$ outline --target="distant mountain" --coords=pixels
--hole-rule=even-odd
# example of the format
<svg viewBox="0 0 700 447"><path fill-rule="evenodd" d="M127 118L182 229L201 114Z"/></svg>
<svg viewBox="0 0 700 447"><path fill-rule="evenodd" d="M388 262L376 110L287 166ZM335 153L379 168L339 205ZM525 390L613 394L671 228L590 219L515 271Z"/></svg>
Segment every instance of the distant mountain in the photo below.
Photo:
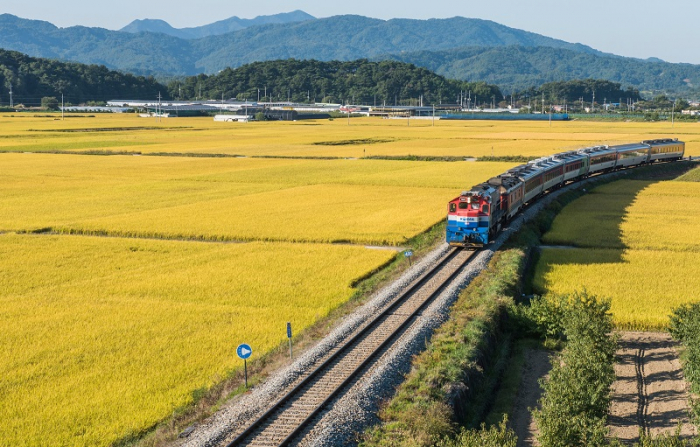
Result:
<svg viewBox="0 0 700 447"><path fill-rule="evenodd" d="M127 27L131 32L82 27L58 28L47 22L22 19L8 14L0 15L0 47L19 51L34 56L101 64L111 68L143 75L176 76L217 73L223 69L260 61L287 59L304 59L348 61L365 58L376 60L387 58L414 63L452 78L496 83L506 90L527 88L547 81L590 77L618 82L643 90L689 91L700 84L700 66L666 63L655 59L641 60L604 53L582 44L571 43L508 27L486 20L462 18L419 20L401 19L383 20L351 15L315 19L299 10L291 13L248 20L233 18L201 27L178 30L159 20L136 21ZM225 32L239 26L248 27L232 32ZM292 23L259 23L293 20ZM186 33L188 38L176 36Z"/></svg>
<svg viewBox="0 0 700 447"><path fill-rule="evenodd" d="M47 22L23 19L4 13L0 18L0 47L22 52L37 57L48 57L97 64L141 74L190 75L201 73L215 73L227 67L236 67L250 62L291 58L326 60L351 60L384 54L433 50L445 50L468 45L490 46L519 45L531 47L548 46L595 54L604 54L584 45L574 44L503 26L491 21L461 18L421 20L396 19L387 21L357 16L339 16L293 23L256 25L231 33L195 39L184 39L170 35L166 31L174 29L163 21L152 21L147 24L160 29L159 33L147 32L133 33L95 28L80 27L58 28Z"/></svg>
<svg viewBox="0 0 700 447"><path fill-rule="evenodd" d="M173 27L165 21L152 19L136 20L120 30L121 32L136 33L148 32L155 33L160 33L184 39L194 39L217 35L225 34L244 29L252 26L272 24L282 24L314 20L316 18L300 10L296 10L291 12L265 16L259 16L252 19L243 19L235 16L227 19L203 26L177 29Z"/></svg>
<svg viewBox="0 0 700 447"><path fill-rule="evenodd" d="M386 55L375 60L392 59L424 67L449 78L464 80L480 80L497 85L506 92L519 91L548 82L581 79L604 79L649 92L684 92L700 87L700 65L676 64L659 61L617 57L602 57L598 55L573 51L563 48L508 46L506 47L471 47L442 51L428 51Z"/></svg>

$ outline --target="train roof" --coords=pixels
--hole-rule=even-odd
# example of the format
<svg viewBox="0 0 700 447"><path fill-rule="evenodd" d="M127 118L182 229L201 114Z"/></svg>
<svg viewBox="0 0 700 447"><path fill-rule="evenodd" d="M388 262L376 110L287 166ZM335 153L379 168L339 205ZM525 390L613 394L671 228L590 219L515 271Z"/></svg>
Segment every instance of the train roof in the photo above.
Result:
<svg viewBox="0 0 700 447"><path fill-rule="evenodd" d="M513 175L509 173L505 173L489 179L488 183L493 186L498 187L502 187L509 191L515 187L521 184L522 182L518 177Z"/></svg>
<svg viewBox="0 0 700 447"><path fill-rule="evenodd" d="M553 155L552 158L563 161L567 163L587 158L585 157L587 156L576 151L570 151Z"/></svg>
<svg viewBox="0 0 700 447"><path fill-rule="evenodd" d="M666 138L664 139L645 140L641 142L642 144L651 145L673 144L676 143L683 143L683 142L676 139Z"/></svg>
<svg viewBox="0 0 700 447"><path fill-rule="evenodd" d="M619 151L638 150L647 150L651 147L649 145L641 143L629 143L631 144L626 144L611 146L610 148L615 150L619 152Z"/></svg>
<svg viewBox="0 0 700 447"><path fill-rule="evenodd" d="M531 178L544 172L544 170L541 166L533 165L525 164L527 165L520 165L506 172L518 177L523 181L529 180Z"/></svg>
<svg viewBox="0 0 700 447"><path fill-rule="evenodd" d="M527 164L540 167L546 171L556 168L564 164L564 162L555 158L551 156L549 157L545 157L531 161Z"/></svg>
<svg viewBox="0 0 700 447"><path fill-rule="evenodd" d="M606 145L602 146L598 146L586 148L577 151L582 154L586 154L590 156L594 156L601 155L616 153L616 150L611 148Z"/></svg>

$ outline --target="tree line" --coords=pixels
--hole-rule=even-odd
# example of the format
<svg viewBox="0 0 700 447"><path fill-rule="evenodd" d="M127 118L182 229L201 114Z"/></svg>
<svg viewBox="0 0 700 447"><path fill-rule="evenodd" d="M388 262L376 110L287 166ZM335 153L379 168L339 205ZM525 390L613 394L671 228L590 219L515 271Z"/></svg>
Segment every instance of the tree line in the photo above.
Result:
<svg viewBox="0 0 700 447"><path fill-rule="evenodd" d="M384 61L374 62L364 59L346 62L288 59L247 64L235 69L228 68L215 75L199 75L171 81L168 85L169 97L189 100L200 99L229 99L270 101L317 102L382 105L419 105L422 99L423 105L451 103L455 104L468 95L500 99L502 95L498 87L481 82L468 82L449 79L411 64L394 61Z"/></svg>
<svg viewBox="0 0 700 447"><path fill-rule="evenodd" d="M23 104L27 106L36 106L41 104L42 98L51 97L60 99L62 94L66 103L81 104L92 102L103 102L111 99L124 98L155 98L159 91L166 92L167 88L154 79L142 77L110 70L101 65L89 65L39 58L33 58L18 52L0 50L0 104L9 105L11 100L14 105Z"/></svg>

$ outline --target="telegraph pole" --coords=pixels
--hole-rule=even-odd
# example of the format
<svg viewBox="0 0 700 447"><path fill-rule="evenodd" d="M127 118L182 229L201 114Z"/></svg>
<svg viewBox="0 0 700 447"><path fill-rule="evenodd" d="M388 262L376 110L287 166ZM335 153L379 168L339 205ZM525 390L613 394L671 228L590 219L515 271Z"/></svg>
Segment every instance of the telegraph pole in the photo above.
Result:
<svg viewBox="0 0 700 447"><path fill-rule="evenodd" d="M677 97L674 101L672 111L672 127L674 127L674 114L676 105Z"/></svg>
<svg viewBox="0 0 700 447"><path fill-rule="evenodd" d="M13 96L12 85L10 85L9 93L10 97L10 108L13 108Z"/></svg>

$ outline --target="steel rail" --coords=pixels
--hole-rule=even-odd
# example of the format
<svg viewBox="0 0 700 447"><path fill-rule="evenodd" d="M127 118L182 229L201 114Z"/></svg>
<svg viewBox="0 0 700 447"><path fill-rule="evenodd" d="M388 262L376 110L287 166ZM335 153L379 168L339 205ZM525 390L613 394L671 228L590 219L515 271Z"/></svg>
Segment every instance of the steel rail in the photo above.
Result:
<svg viewBox="0 0 700 447"><path fill-rule="evenodd" d="M406 298L418 291L440 270L456 257L463 250L459 248L453 248L434 266L424 273L379 313L339 347L318 366L311 371L296 385L253 422L231 442L225 447L233 447L239 445L266 422L270 416L290 401L313 380L320 376L332 363L351 351L356 342L369 335L391 312L404 303ZM364 359L320 404L316 406L302 422L278 445L283 446L289 444L330 401L351 381L356 378L357 374L383 350L414 318L459 272L462 266L470 260L473 253L460 263L459 267L449 274L423 302L412 312L370 353Z"/></svg>

